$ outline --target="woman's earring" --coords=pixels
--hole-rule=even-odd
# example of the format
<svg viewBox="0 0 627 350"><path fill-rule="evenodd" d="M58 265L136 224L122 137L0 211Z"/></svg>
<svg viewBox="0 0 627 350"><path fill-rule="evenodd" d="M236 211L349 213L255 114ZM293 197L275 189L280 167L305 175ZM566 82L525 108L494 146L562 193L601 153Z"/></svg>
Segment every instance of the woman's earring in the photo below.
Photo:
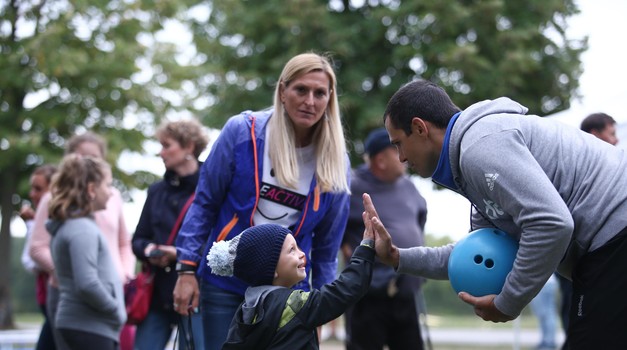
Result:
<svg viewBox="0 0 627 350"><path fill-rule="evenodd" d="M191 154L187 154L186 156L185 154L185 160L189 160L187 161L193 160L193 158Z"/></svg>

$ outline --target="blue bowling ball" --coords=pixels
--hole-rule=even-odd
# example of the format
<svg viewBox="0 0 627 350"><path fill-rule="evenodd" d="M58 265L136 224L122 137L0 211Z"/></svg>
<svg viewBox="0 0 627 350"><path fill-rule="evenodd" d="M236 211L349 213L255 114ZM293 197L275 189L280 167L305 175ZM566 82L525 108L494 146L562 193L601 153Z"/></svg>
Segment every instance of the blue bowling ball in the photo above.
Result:
<svg viewBox="0 0 627 350"><path fill-rule="evenodd" d="M458 293L464 291L476 297L500 293L505 282L506 277L512 268L518 248L518 243L511 237L501 230L488 228L484 228L470 232L469 235L457 242L449 257L448 266L448 273L450 282L454 290Z"/></svg>

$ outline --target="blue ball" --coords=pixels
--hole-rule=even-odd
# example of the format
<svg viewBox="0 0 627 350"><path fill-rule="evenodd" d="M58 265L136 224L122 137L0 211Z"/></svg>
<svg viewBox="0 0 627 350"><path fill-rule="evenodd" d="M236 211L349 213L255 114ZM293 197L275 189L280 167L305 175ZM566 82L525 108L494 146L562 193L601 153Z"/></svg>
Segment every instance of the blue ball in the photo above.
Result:
<svg viewBox="0 0 627 350"><path fill-rule="evenodd" d="M512 268L518 248L518 243L503 231L496 229L485 228L472 231L469 235L457 242L449 257L448 266L448 273L450 282L454 290L458 293L464 291L476 297L500 293L507 277Z"/></svg>

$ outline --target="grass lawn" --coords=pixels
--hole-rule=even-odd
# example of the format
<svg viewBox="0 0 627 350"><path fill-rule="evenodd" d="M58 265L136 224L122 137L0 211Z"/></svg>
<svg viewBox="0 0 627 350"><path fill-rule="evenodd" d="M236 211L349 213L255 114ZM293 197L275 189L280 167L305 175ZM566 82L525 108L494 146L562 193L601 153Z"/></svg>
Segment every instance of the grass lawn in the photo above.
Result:
<svg viewBox="0 0 627 350"><path fill-rule="evenodd" d="M43 315L40 313L18 313L14 315L14 319L19 328L30 327L34 325L40 326L43 322Z"/></svg>

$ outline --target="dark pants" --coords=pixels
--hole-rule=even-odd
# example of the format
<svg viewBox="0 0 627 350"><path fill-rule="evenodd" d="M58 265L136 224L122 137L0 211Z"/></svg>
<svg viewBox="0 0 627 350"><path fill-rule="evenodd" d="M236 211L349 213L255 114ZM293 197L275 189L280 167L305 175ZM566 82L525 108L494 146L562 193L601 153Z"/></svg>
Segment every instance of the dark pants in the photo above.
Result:
<svg viewBox="0 0 627 350"><path fill-rule="evenodd" d="M38 340L36 345L35 350L56 350L52 328L48 318L45 305L40 306L44 319Z"/></svg>
<svg viewBox="0 0 627 350"><path fill-rule="evenodd" d="M578 263L573 274L573 292L570 310L569 325L567 332L567 343L565 348L570 350L585 349L627 349L627 229L623 229L618 235L603 246L583 256Z"/></svg>
<svg viewBox="0 0 627 350"><path fill-rule="evenodd" d="M559 283L561 297L560 314L561 321L563 330L568 330L570 308L572 297L572 282L568 279L556 273Z"/></svg>
<svg viewBox="0 0 627 350"><path fill-rule="evenodd" d="M59 331L60 335L71 350L79 350L83 349L94 350L118 350L118 341L93 333L69 329L60 328Z"/></svg>
<svg viewBox="0 0 627 350"><path fill-rule="evenodd" d="M67 350L69 347L65 342L63 338L60 334L58 329L55 324L56 315L59 299L60 293L58 287L54 287L51 285L48 286L47 295L46 305L48 320L52 331L56 349L61 350Z"/></svg>
<svg viewBox="0 0 627 350"><path fill-rule="evenodd" d="M387 343L390 350L408 350L415 349L422 350L423 346L415 301L414 297L403 298L373 297L366 295L345 315L350 328L347 333L349 334L346 344L347 350L382 350Z"/></svg>

